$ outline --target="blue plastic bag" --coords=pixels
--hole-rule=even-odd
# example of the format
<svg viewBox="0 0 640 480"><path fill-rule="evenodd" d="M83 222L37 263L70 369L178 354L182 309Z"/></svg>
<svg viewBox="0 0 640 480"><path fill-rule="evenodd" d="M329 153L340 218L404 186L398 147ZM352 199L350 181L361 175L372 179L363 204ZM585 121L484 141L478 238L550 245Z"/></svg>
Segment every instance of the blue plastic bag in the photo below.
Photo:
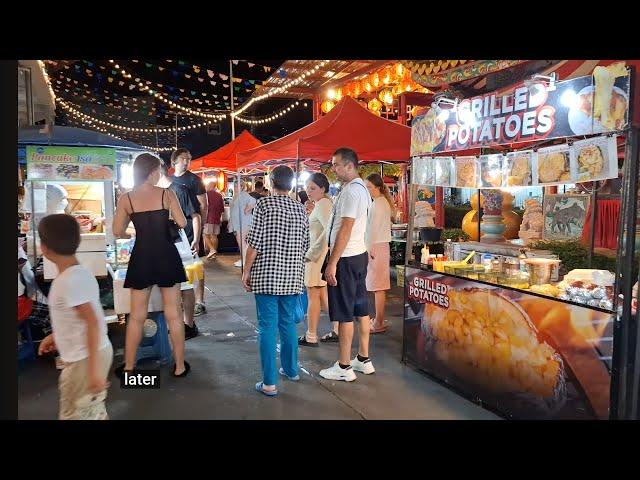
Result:
<svg viewBox="0 0 640 480"><path fill-rule="evenodd" d="M303 320L307 310L308 304L308 297L306 291L301 294L297 295L296 308L294 314L295 323L298 324Z"/></svg>

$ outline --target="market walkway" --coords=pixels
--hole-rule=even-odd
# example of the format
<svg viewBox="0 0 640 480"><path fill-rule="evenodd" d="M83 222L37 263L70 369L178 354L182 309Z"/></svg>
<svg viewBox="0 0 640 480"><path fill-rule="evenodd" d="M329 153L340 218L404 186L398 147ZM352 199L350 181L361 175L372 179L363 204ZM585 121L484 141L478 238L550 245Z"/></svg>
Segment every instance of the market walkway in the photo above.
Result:
<svg viewBox="0 0 640 480"><path fill-rule="evenodd" d="M107 410L113 419L494 419L498 417L455 394L414 369L400 363L402 338L402 291L395 286L389 296L388 315L392 327L386 334L372 336L371 353L377 373L367 376L359 373L356 382L348 383L331 381L320 378L317 371L332 364L337 357L338 344L322 345L318 349L300 348L301 381L297 383L287 381L280 383L278 397L267 398L254 391L254 383L260 379L260 367L257 346L256 316L253 297L241 287L239 269L232 266L236 255L224 255L207 266L207 285L214 291L205 293L208 313L197 320L201 335L186 342L186 357L192 366L192 373L185 380L171 377L168 366L162 369L162 390L121 391L118 379L112 375ZM39 359L19 367L18 375L19 397L18 415L20 419L55 419L57 415L57 372L51 359ZM114 365L120 365L124 341L124 326L113 323L110 327L110 335L116 354ZM328 320L323 316L320 329L329 330ZM144 362L138 366L153 368L152 362Z"/></svg>

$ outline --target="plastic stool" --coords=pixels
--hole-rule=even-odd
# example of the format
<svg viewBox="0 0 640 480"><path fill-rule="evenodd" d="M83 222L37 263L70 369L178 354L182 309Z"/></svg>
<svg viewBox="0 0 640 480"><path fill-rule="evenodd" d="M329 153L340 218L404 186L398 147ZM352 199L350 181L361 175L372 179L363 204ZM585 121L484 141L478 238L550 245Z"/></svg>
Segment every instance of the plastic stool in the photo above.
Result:
<svg viewBox="0 0 640 480"><path fill-rule="evenodd" d="M23 341L21 345L18 348L18 361L27 360L34 360L36 357L35 351L35 347L33 342L31 332L30 323L29 319L22 321L22 323L18 326L18 330L21 332Z"/></svg>
<svg viewBox="0 0 640 480"><path fill-rule="evenodd" d="M154 336L150 337L143 337L140 345L137 350L136 361L144 359L155 358L161 364L169 364L173 363L173 356L168 334L168 329L163 312L150 312L147 317L157 323L157 330Z"/></svg>

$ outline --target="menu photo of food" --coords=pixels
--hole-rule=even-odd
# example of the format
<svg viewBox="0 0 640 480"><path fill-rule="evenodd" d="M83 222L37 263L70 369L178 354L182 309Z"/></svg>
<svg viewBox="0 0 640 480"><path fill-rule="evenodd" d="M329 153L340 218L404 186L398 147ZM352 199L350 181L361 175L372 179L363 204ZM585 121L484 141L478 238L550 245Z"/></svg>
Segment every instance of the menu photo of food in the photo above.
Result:
<svg viewBox="0 0 640 480"><path fill-rule="evenodd" d="M28 178L33 179L44 179L46 180L51 179L55 179L55 168L53 164L45 163L32 163L28 165Z"/></svg>
<svg viewBox="0 0 640 480"><path fill-rule="evenodd" d="M577 93L577 98L570 109L568 116L569 125L575 134L590 134L623 129L627 124L628 120L629 100L628 92L624 90L628 88L628 73L623 62L618 62L606 67L598 66L594 69L593 74L594 83L583 88ZM621 86L615 86L616 82Z"/></svg>
<svg viewBox="0 0 640 480"><path fill-rule="evenodd" d="M536 184L554 184L571 183L574 177L571 170L571 150L568 144L563 144L541 149L537 151L537 167L536 171L537 175L534 182Z"/></svg>
<svg viewBox="0 0 640 480"><path fill-rule="evenodd" d="M453 181L453 157L433 157L433 167L435 179L435 185L440 186L446 186L450 187L456 185Z"/></svg>
<svg viewBox="0 0 640 480"><path fill-rule="evenodd" d="M78 179L79 177L80 166L76 164L63 164L65 163L56 165L56 178L63 179L70 179L68 180Z"/></svg>
<svg viewBox="0 0 640 480"><path fill-rule="evenodd" d="M504 156L500 154L493 154L489 155L484 155L480 156L481 185L485 188L498 188L504 186L503 177L504 169L503 171Z"/></svg>
<svg viewBox="0 0 640 480"><path fill-rule="evenodd" d="M429 157L419 157L414 159L412 165L412 183L419 185L435 185L435 172L433 164L433 158Z"/></svg>
<svg viewBox="0 0 640 480"><path fill-rule="evenodd" d="M432 107L424 116L417 116L412 123L411 140L411 148L410 152L412 156L432 152L434 148L442 142L445 136L446 130L446 122L440 119Z"/></svg>
<svg viewBox="0 0 640 480"><path fill-rule="evenodd" d="M599 180L618 177L617 145L615 136L610 137L602 136L575 142L572 146L578 175L577 181L580 182Z"/></svg>
<svg viewBox="0 0 640 480"><path fill-rule="evenodd" d="M479 184L478 179L478 159L474 156L469 157L459 157L455 158L455 163L456 179L455 186L459 188L477 188Z"/></svg>
<svg viewBox="0 0 640 480"><path fill-rule="evenodd" d="M533 153L532 149L527 151L511 152L506 155L505 162L505 174L506 186L532 186L532 177Z"/></svg>
<svg viewBox="0 0 640 480"><path fill-rule="evenodd" d="M109 165L95 165L87 164L81 166L80 174L80 178L84 179L93 180L114 180L114 171L113 166Z"/></svg>

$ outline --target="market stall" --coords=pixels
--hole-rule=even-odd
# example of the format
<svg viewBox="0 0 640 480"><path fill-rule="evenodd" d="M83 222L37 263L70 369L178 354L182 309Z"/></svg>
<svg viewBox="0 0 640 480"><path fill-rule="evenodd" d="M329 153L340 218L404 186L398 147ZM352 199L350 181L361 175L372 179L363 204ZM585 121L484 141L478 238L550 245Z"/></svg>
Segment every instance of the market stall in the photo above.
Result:
<svg viewBox="0 0 640 480"><path fill-rule="evenodd" d="M469 98L441 98L412 122L410 221L406 254L403 358L472 399L510 418L581 419L637 418L638 371L637 312L631 313L631 287L638 280L637 259L633 258L637 208L638 170L637 129L632 127L635 72L620 64L596 68L593 75L560 82L553 76L537 77L512 89ZM618 249L617 269L568 269L554 252L541 248L537 240L566 240L582 238L586 215L599 181L618 178L618 136L626 141ZM477 242L445 242L438 254L428 249L430 238L439 234L438 230L415 226L415 208L420 190L431 186L475 189L478 194ZM510 189L544 186L543 201L529 201L518 240L508 241L505 236L504 204L508 204ZM591 185L591 194L556 194L557 185ZM588 248L593 251L593 234Z"/></svg>
<svg viewBox="0 0 640 480"><path fill-rule="evenodd" d="M42 257L37 230L38 221L44 216L53 213L67 213L73 215L81 226L81 241L77 255L80 262L86 266L99 278L107 278L107 262L117 264L116 243L111 227L115 206L117 180L121 180L119 169L123 165L130 166L134 155L145 150L135 144L94 132L76 128L53 126L48 132L30 128L19 131L19 150L23 149L26 166L25 198L22 207L28 221L23 222L23 232L27 238L26 247L33 265L41 265L41 274L44 281L50 281L58 274L54 264Z"/></svg>

